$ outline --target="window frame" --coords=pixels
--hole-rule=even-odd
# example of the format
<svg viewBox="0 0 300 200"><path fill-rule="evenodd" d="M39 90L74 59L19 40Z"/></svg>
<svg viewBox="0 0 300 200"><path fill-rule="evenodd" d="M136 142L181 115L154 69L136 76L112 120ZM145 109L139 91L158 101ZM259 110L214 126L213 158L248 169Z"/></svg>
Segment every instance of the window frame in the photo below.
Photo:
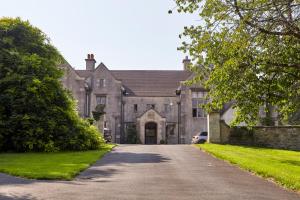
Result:
<svg viewBox="0 0 300 200"><path fill-rule="evenodd" d="M164 112L167 113L170 111L170 105L168 104L164 104Z"/></svg>
<svg viewBox="0 0 300 200"><path fill-rule="evenodd" d="M97 87L100 88L105 88L106 86L106 80L104 78L101 78L97 79Z"/></svg>
<svg viewBox="0 0 300 200"><path fill-rule="evenodd" d="M195 118L203 118L207 117L207 113L206 113L204 108L202 108L202 105L204 105L208 102L207 101L205 98L207 93L206 91L192 91L192 117Z"/></svg>
<svg viewBox="0 0 300 200"><path fill-rule="evenodd" d="M105 95L96 95L96 105L105 105L107 104L107 96ZM102 102L101 99L101 98L104 99L105 99L105 100L104 104L102 103L101 102ZM99 104L98 98L100 98L100 103Z"/></svg>
<svg viewBox="0 0 300 200"><path fill-rule="evenodd" d="M138 104L134 104L133 109L134 113L137 113L138 111Z"/></svg>

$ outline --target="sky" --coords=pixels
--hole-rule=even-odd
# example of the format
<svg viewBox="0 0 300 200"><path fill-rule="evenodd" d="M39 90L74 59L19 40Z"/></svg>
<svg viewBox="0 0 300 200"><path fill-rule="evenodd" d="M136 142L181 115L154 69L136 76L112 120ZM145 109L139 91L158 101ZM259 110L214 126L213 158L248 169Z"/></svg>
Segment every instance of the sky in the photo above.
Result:
<svg viewBox="0 0 300 200"><path fill-rule="evenodd" d="M13 17L20 17L24 20L28 20L33 25L41 29L50 39L52 43L62 54L69 63L77 69L85 69L85 59L88 53L93 53L98 65L101 61L110 69L132 69L155 70L178 70L182 69L182 61L185 56L183 52L178 51L177 48L182 42L178 36L183 30L183 27L197 23L198 19L197 15L177 13L175 8L172 15L168 14L168 10L176 7L174 0L41 0L0 0L0 16Z"/></svg>

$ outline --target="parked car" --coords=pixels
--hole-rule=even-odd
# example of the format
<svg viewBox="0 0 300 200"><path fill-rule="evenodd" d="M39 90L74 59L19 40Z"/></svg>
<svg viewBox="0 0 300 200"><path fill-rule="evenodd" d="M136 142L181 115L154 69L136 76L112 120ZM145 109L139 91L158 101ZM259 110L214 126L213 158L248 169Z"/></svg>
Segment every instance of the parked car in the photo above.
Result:
<svg viewBox="0 0 300 200"><path fill-rule="evenodd" d="M194 137L193 135L192 142L193 144L197 144L206 142L208 138L208 133L205 131L197 133Z"/></svg>

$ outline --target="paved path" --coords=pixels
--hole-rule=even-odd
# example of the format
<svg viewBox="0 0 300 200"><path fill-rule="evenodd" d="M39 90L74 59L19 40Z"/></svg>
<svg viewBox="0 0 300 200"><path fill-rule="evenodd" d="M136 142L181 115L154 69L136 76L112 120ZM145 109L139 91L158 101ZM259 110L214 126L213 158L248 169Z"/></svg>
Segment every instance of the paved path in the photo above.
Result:
<svg viewBox="0 0 300 200"><path fill-rule="evenodd" d="M7 200L18 199L22 200L43 199L53 199L57 200L62 199L69 200L102 199L106 200L113 199L123 199L134 200L151 199L158 200L162 199L179 200L191 199L212 200L224 199L233 200L246 200L250 199L257 200L300 200L300 195L295 193L286 191L276 185L214 158L194 147L187 145L151 145L147 146L139 145L120 145L93 166L81 174L73 181L39 181L22 179L0 174L0 199Z"/></svg>

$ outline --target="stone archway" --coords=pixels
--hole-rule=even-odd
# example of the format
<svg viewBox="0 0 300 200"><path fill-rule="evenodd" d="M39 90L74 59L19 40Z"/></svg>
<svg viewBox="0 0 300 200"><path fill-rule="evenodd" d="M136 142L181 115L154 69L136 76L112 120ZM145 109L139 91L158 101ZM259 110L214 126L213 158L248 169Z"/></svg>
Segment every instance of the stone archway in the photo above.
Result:
<svg viewBox="0 0 300 200"><path fill-rule="evenodd" d="M147 140L148 145L151 139L151 143L152 144L159 144L164 141L165 141L166 137L165 136L165 129L166 119L159 114L158 112L153 109L150 109L137 118L137 128L138 136L140 143L144 144L146 143L146 135L147 135L152 138ZM148 128L148 130L145 129ZM154 131L155 128L155 133Z"/></svg>
<svg viewBox="0 0 300 200"><path fill-rule="evenodd" d="M147 122L145 125L145 144L157 144L157 124L154 122Z"/></svg>

